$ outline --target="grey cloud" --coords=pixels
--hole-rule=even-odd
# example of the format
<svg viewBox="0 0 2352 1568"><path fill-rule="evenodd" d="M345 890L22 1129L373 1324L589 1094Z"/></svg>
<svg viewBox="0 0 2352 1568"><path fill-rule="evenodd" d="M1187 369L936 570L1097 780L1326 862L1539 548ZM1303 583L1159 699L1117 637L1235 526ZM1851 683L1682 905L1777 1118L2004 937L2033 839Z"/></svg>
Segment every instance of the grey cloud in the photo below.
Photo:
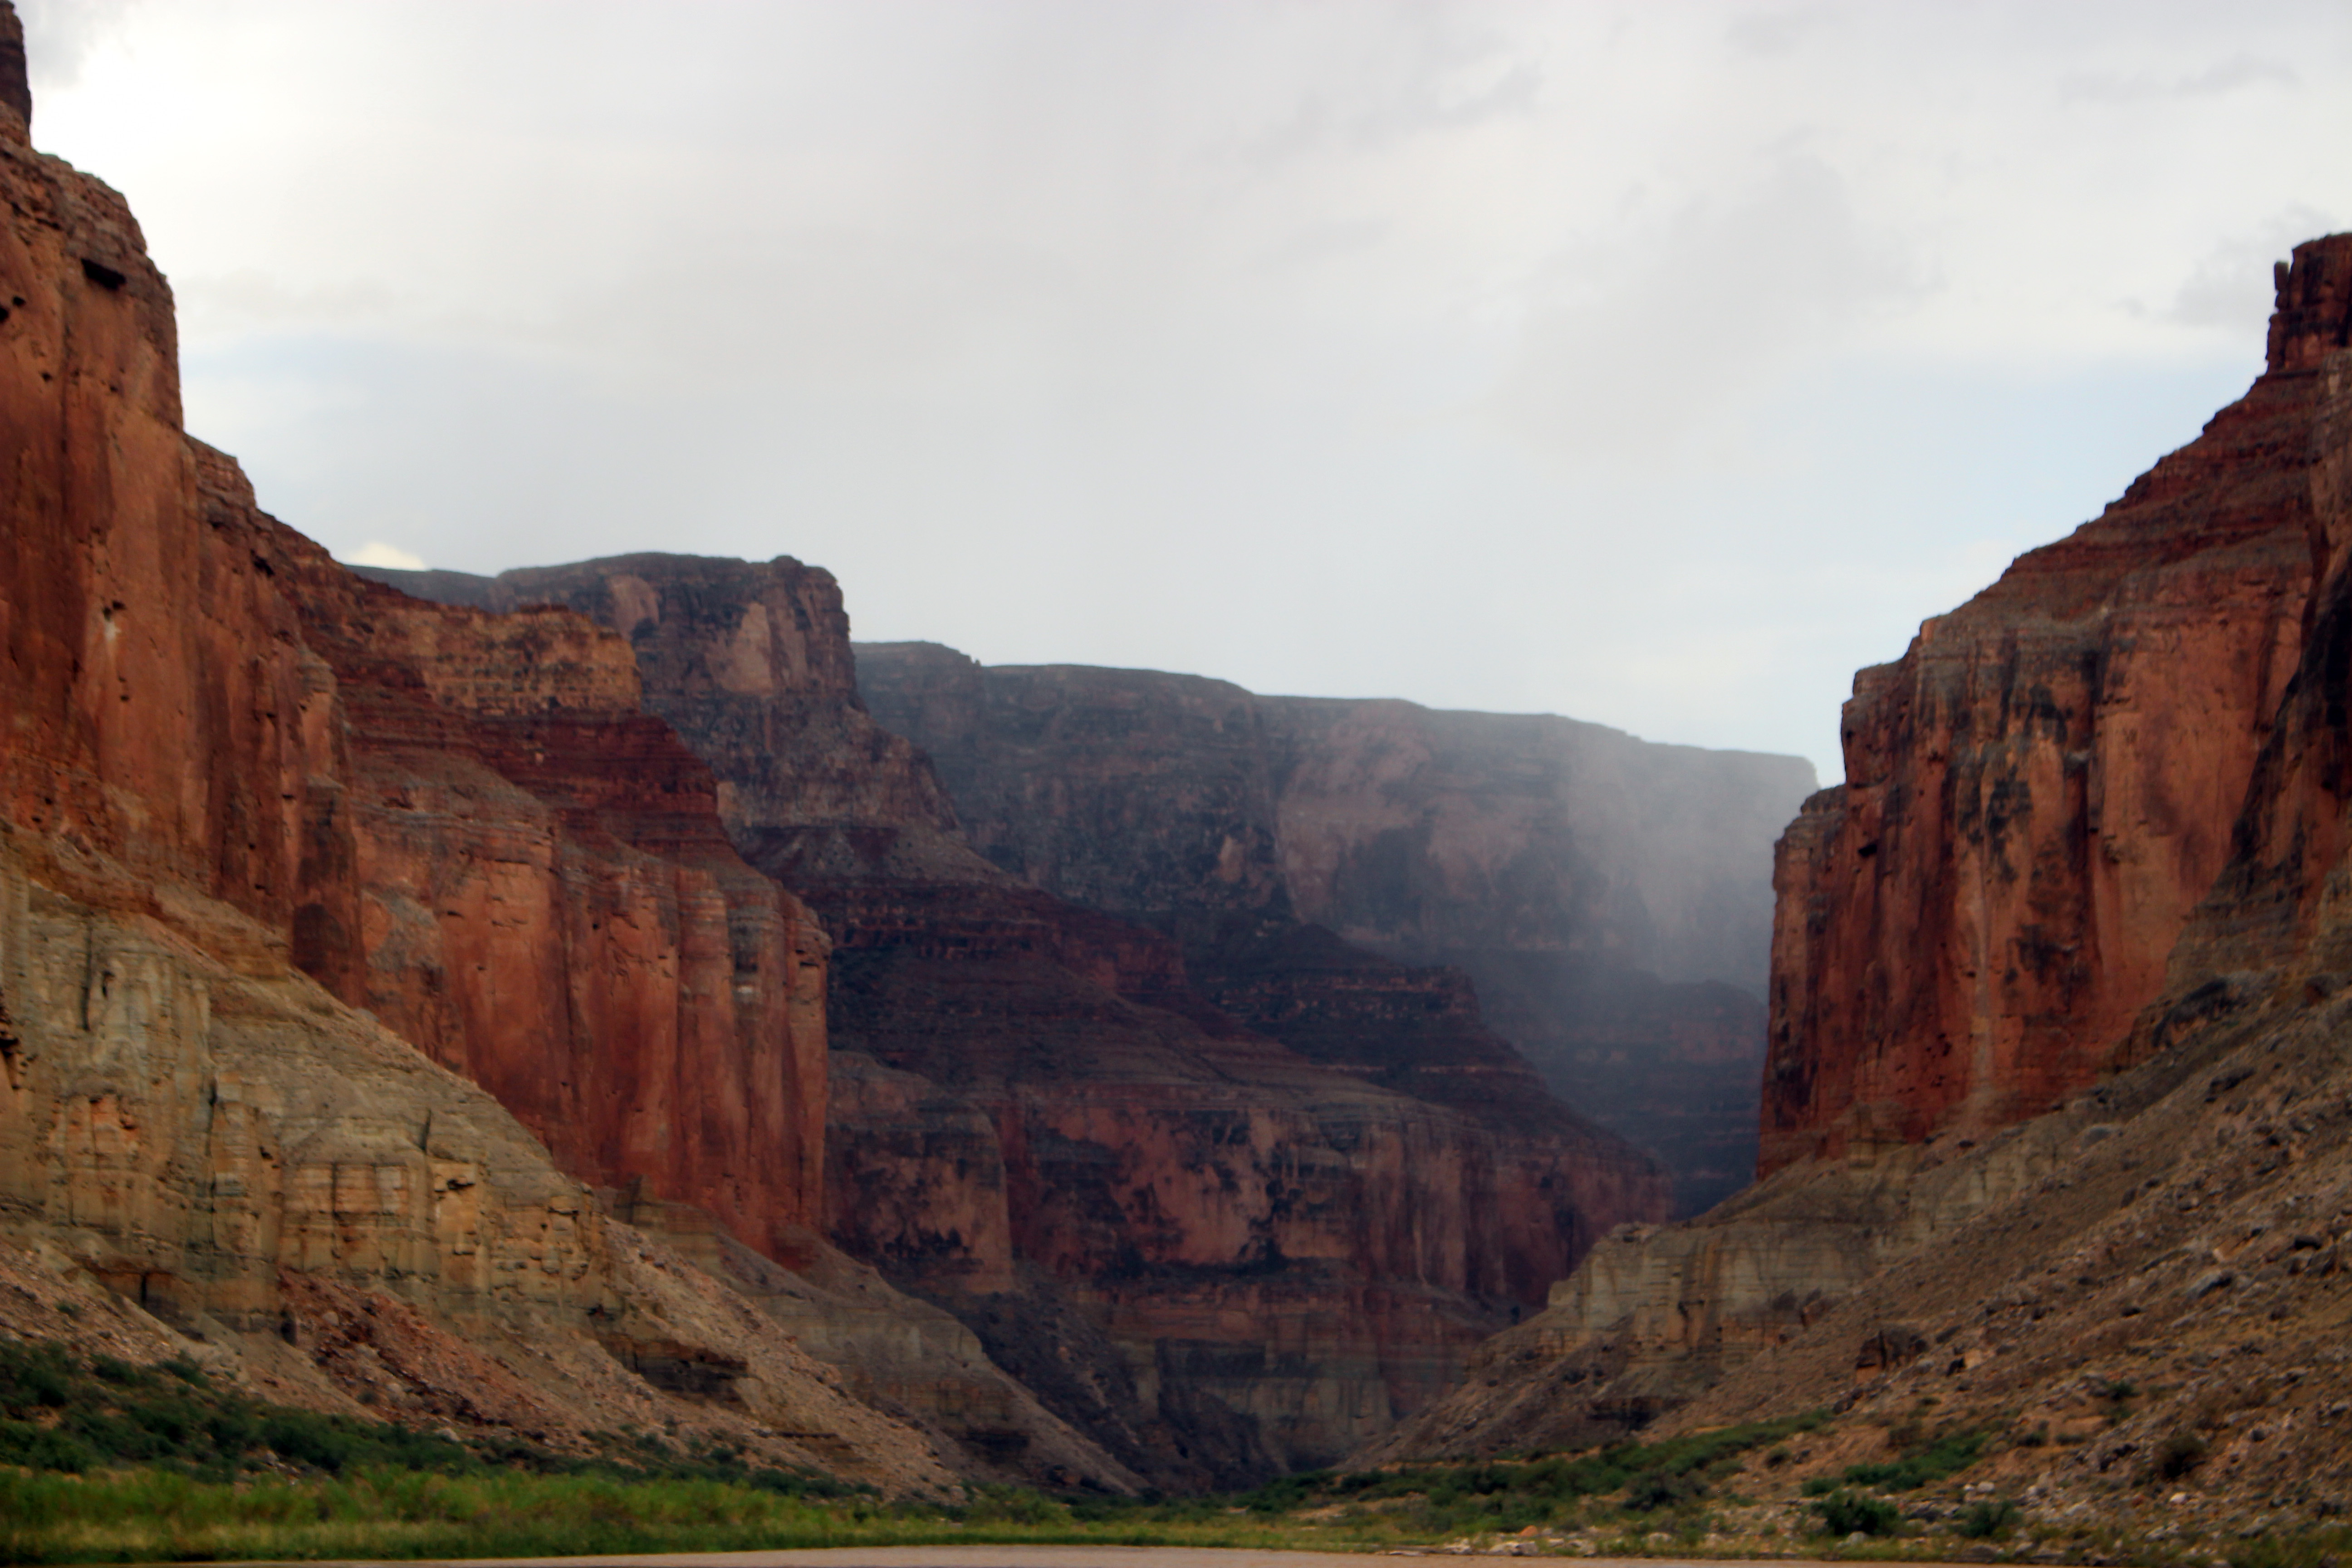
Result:
<svg viewBox="0 0 2352 1568"><path fill-rule="evenodd" d="M2217 245L2183 281L2168 307L2147 313L2180 325L2205 328L2225 328L2249 334L2259 331L2273 305L2272 261L2285 258L2294 244L2329 231L2336 226L2326 213L2298 203L2275 216L2253 233L2232 237Z"/></svg>
<svg viewBox="0 0 2352 1568"><path fill-rule="evenodd" d="M1475 26L1470 8L1414 7L1393 10L1367 32L1384 32L1390 43L1374 62L1361 62L1352 73L1321 75L1317 85L1299 93L1286 110L1241 139L1237 152L1245 163L1272 166L1341 148L1359 153L1381 151L1413 136L1469 129L1532 112L1547 83L1542 67L1509 37Z"/></svg>
<svg viewBox="0 0 2352 1568"><path fill-rule="evenodd" d="M1795 49L1836 19L1836 9L1823 5L1780 10L1748 10L1733 18L1725 33L1736 50L1751 56L1765 57L1785 54Z"/></svg>
<svg viewBox="0 0 2352 1568"><path fill-rule="evenodd" d="M1828 353L1868 313L1922 287L1899 242L1874 231L1854 209L1845 180L1814 156L1790 153L1769 166L1753 192L1737 203L1693 203L1641 245L1562 258L1527 325L1516 362L1503 382L1494 410L1506 426L1537 448L1580 460L1641 458L1693 437L1778 362Z"/></svg>
<svg viewBox="0 0 2352 1568"><path fill-rule="evenodd" d="M69 87L78 81L88 57L102 41L130 20L139 0L16 0L25 28L30 73L37 96L42 89Z"/></svg>
<svg viewBox="0 0 2352 1568"><path fill-rule="evenodd" d="M268 505L337 548L379 543L478 571L640 547L803 557L838 570L862 633L942 638L995 661L1078 660L1202 669L1265 689L1397 694L1458 706L1549 708L1689 742L1828 749L1845 681L2030 542L2063 532L2240 387L2259 337L2183 332L2156 320L2236 321L2303 215L2352 184L2341 113L2352 33L2341 5L2154 6L1760 6L1748 0L1176 5L1037 0L570 5L318 5L314 0L175 0L122 9L125 45L82 26L80 99L57 91L56 150L121 184L180 291L191 426L247 459ZM2214 114L2089 112L2060 106L2048 85L2103 69L2189 92ZM2309 90L2274 91L2260 61L2290 60ZM2128 292L2159 303L2133 321L2112 305Z"/></svg>
<svg viewBox="0 0 2352 1568"><path fill-rule="evenodd" d="M2062 101L2125 104L2212 97L2254 87L2296 88L2302 80L2292 68L2281 63L2242 54L2197 72L2164 78L2143 74L2124 76L2108 73L2086 73L2069 76L2060 83Z"/></svg>

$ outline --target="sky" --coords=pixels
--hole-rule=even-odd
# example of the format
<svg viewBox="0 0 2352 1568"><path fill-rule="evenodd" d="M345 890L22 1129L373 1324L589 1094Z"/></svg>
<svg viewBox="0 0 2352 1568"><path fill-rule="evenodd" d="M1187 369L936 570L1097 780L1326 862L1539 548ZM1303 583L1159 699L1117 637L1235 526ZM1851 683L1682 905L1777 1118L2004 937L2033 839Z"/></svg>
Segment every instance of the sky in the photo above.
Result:
<svg viewBox="0 0 2352 1568"><path fill-rule="evenodd" d="M1079 662L1197 671L1272 693L1402 697L1443 707L1566 713L1663 742L1801 753L1836 780L1837 712L1856 668L1898 657L1918 626L2091 516L2259 373L2272 267L2298 240L2352 226L2352 4L2333 3L1416 3L1373 0L688 0L621 5L584 0L25 0L37 142L125 192L176 292L189 430L241 458L268 509L347 559L480 572L648 549L809 561L835 572L860 639L930 638L992 663Z"/></svg>

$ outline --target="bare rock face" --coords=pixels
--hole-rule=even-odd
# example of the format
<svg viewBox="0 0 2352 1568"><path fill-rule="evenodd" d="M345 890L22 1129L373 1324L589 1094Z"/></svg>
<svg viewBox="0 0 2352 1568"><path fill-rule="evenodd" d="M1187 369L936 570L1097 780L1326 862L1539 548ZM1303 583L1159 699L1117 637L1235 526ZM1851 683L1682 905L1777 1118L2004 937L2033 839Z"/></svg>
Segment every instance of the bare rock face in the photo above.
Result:
<svg viewBox="0 0 2352 1568"><path fill-rule="evenodd" d="M1514 1126L1380 1087L1361 1067L1318 1064L1200 1008L1147 985L1123 990L1048 956L1033 933L1053 902L1033 889L900 889L886 922L845 924L835 959L835 1044L874 1064L843 1071L834 1129L835 1226L845 1245L939 1296L983 1330L993 1352L1034 1385L1060 1384L1122 1458L1161 1477L1231 1484L1268 1469L1325 1463L1444 1389L1467 1344L1503 1321L1616 1217L1661 1211L1655 1170L1629 1150L1531 1097ZM1063 1334L1066 1351L1034 1343L1035 1323L1066 1301L1113 1356L1087 1353L1085 1333ZM938 942L909 941L930 898L943 903ZM987 931L971 914L992 901L1031 910ZM1114 955L1096 967L1114 981L1121 969Z"/></svg>
<svg viewBox="0 0 2352 1568"><path fill-rule="evenodd" d="M1481 1025L1458 976L1437 984L1365 952L1343 967L1356 1021L1293 1049L1236 1022L1197 986L1169 936L1025 887L965 845L927 757L869 718L851 677L845 626L831 579L787 559L762 565L645 555L455 582L446 574L370 574L467 603L522 606L550 599L586 611L631 638L649 706L670 719L716 771L730 834L751 863L785 881L823 915L832 939L833 1108L827 1157L831 1233L846 1250L954 1310L994 1357L1138 1474L1167 1488L1244 1483L1282 1468L1327 1462L1441 1391L1467 1346L1540 1298L1543 1286L1612 1224L1660 1214L1663 1194L1650 1163L1562 1108ZM1363 1040L1403 1018L1431 1042L1430 1061L1365 1055ZM1227 998L1276 1016L1297 1000L1261 968Z"/></svg>
<svg viewBox="0 0 2352 1568"><path fill-rule="evenodd" d="M196 520L197 464L182 434L171 291L145 256L139 227L115 192L21 143L0 138L0 175L14 206L0 239L0 506L9 524L0 534L0 705L10 720L0 758L0 812L26 828L87 846L152 882L194 889L284 931L300 894L306 781L331 765L318 755L320 698L291 605L237 542L215 535Z"/></svg>
<svg viewBox="0 0 2352 1568"><path fill-rule="evenodd" d="M1305 921L1398 967L1383 984L1432 986L1423 1006L1441 1016L1466 973L1490 1028L1517 1048L1570 1105L1660 1154L1675 1176L1678 1209L1693 1213L1744 1184L1752 1171L1769 911L1769 844L1813 783L1802 761L1653 745L1605 728L1556 718L1438 712L1403 702L1261 698L1226 682L1148 671L1059 667L988 668L936 644L860 645L860 687L878 719L920 743L935 760L972 844L1000 868L1070 900L1139 919L1178 934L1195 978L1219 1005L1298 1049L1317 1032L1299 984L1329 964L1300 971L1278 1007L1257 1012L1269 956ZM1334 994L1331 1016L1360 1018L1354 998Z"/></svg>
<svg viewBox="0 0 2352 1568"><path fill-rule="evenodd" d="M2182 925L2228 859L2235 816L2304 640L2315 559L2313 443L2323 375L2305 363L2326 335L2340 241L2302 247L2283 287L2269 368L2246 395L2068 539L2021 556L1996 584L1959 609L1927 623L1901 661L1861 672L1844 714L1847 784L1813 798L1780 846L1763 1166L1875 1142L1915 1142L1946 1127L1991 1129L2048 1109L2118 1063L2136 1014L2158 994Z"/></svg>
<svg viewBox="0 0 2352 1568"><path fill-rule="evenodd" d="M104 187L0 134L0 181L13 218L0 231L0 1268L13 1287L0 1331L68 1338L149 1360L182 1346L271 1399L493 1430L582 1451L617 1425L670 1423L768 1458L908 1490L939 1492L961 1476L1132 1486L1132 1477L1014 1387L956 1323L869 1278L819 1287L749 1251L727 1226L828 1277L841 1270L810 1230L823 1196L824 936L803 909L728 846L710 772L640 706L634 658L613 633L560 608L509 618L424 604L352 577L259 510L234 462L181 434L170 296L121 202ZM606 1210L690 1215L750 1264L720 1279ZM1032 1454L978 1450L917 1398L986 1405L991 1436L1014 1433ZM797 1346L822 1338L861 1368L850 1380Z"/></svg>
<svg viewBox="0 0 2352 1568"><path fill-rule="evenodd" d="M761 834L769 855L803 868L809 880L867 868L883 857L895 875L967 878L986 870L961 840L954 808L919 749L872 721L858 697L841 592L831 574L784 556L761 564L728 559L648 554L508 572L494 579L457 573L360 568L360 574L425 600L495 612L554 605L571 608L621 635L637 656L644 705L686 735L717 776L720 818L736 837Z"/></svg>
<svg viewBox="0 0 2352 1568"><path fill-rule="evenodd" d="M2231 1509L2342 1469L2339 1443L2287 1436L2342 1407L2343 1378L2308 1376L2327 1335L2347 1178L2335 1129L2350 1104L2342 1033L2352 946L2343 911L2352 644L2352 235L2299 246L2281 281L2266 371L2245 396L2069 540L2023 557L1992 590L1927 627L1902 664L1863 672L1848 712L1849 785L1814 798L1782 843L1766 1155L1779 1166L1747 1194L1694 1223L1612 1237L1555 1289L1546 1312L1484 1350L1472 1379L1364 1457L1485 1454L1534 1441L1583 1442L1652 1418L1672 1432L1829 1405L1871 1422L1936 1405L1940 1421L2057 1431L2093 1443L2069 1458L2021 1462L2077 1519L2116 1504L2116 1480L2157 1479L2150 1456L2182 1433L2226 1449ZM2255 1405L2298 1411L2262 1418L2272 1450L2231 1431ZM2100 1390L2147 1387L2145 1407L2117 1410Z"/></svg>
<svg viewBox="0 0 2352 1568"><path fill-rule="evenodd" d="M2279 307L2271 327L2272 378L2293 384L2309 398L2310 548L2325 581L2308 613L2300 665L2268 727L2230 844L2230 861L2172 953L2167 993L2176 999L2218 983L2242 994L2248 973L2268 974L2279 985L2302 988L2313 1000L2341 988L2352 952L2346 947L2339 882L2346 847L2344 805L2352 789L2346 761L2352 736L2345 697L2352 663L2352 392L2344 349L2352 332L2352 236L2336 236L2299 246L2279 277ZM2141 1048L2153 1048L2172 1021L2144 1027Z"/></svg>
<svg viewBox="0 0 2352 1568"><path fill-rule="evenodd" d="M21 21L11 6L0 10L0 104L18 123L1 133L19 141L28 140L32 107Z"/></svg>
<svg viewBox="0 0 2352 1568"><path fill-rule="evenodd" d="M57 889L104 898L150 888L73 845L0 829L0 1234L51 1260L36 1279L81 1314L31 1327L72 1339L111 1313L286 1402L495 1430L568 1447L619 1420L677 1420L771 1457L900 1489L943 1489L953 1478L932 1437L862 1405L777 1325L626 1227L607 1223L593 1193L560 1171L529 1132L486 1094L285 966L260 961L268 939L234 910L181 892L173 924L97 908ZM669 1370L688 1362L704 1370L687 1398ZM104 1283L114 1303L76 1280Z"/></svg>
<svg viewBox="0 0 2352 1568"><path fill-rule="evenodd" d="M820 1219L825 1061L823 932L797 900L736 856L719 824L716 780L667 724L639 708L636 668L627 646L586 618L551 607L515 616L428 604L357 578L289 530L273 530L271 560L300 597L306 637L337 674L352 772L340 808L352 837L358 921L299 929L299 959L444 1063L485 1085L541 1137L567 1169L604 1189L704 1207L756 1249L789 1259L793 1237ZM231 513L250 500L223 485L208 500Z"/></svg>

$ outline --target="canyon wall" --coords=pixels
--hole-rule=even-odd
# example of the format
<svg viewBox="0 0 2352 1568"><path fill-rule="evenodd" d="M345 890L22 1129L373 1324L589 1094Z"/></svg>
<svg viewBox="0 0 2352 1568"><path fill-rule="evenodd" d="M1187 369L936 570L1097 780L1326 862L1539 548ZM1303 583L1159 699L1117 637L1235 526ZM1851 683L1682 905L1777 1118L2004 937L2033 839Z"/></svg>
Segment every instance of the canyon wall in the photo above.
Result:
<svg viewBox="0 0 2352 1568"><path fill-rule="evenodd" d="M2159 993L2176 938L2230 855L2231 825L2302 647L2317 558L2312 444L2324 376L2294 349L2305 335L2277 328L2267 369L2244 395L2066 540L2021 555L1990 589L1925 626L1901 660L1859 673L1843 717L1847 783L1811 799L1780 847L1769 1063L1765 1081L1764 1168L1871 1142L1914 1142L1946 1127L1992 1129L2049 1108L2117 1063L2137 1014ZM2296 319L2287 296L2336 264L2333 241L2299 251L2296 274L2280 278L2282 322Z"/></svg>
<svg viewBox="0 0 2352 1568"><path fill-rule="evenodd" d="M1545 1285L1614 1223L1659 1215L1664 1194L1650 1163L1566 1110L1480 1022L1466 986L1359 952L1255 951L1242 984L1205 994L1171 937L1029 887L972 851L925 754L873 721L856 688L838 591L828 575L786 558L764 563L636 555L482 579L373 571L371 576L458 602L514 610L552 603L590 614L631 640L650 708L670 721L713 768L733 842L820 911L833 941L830 1025L835 1050L828 1173L831 1233L848 1250L956 1311L1003 1363L1137 1471L1167 1487L1226 1484L1331 1459L1442 1391L1467 1346L1539 1300ZM1313 1024L1274 1039L1255 1021L1297 1016ZM1254 1008L1239 1022L1219 1002Z"/></svg>
<svg viewBox="0 0 2352 1568"><path fill-rule="evenodd" d="M0 700L10 720L0 754L0 1237L36 1248L28 1289L64 1332L82 1321L173 1325L178 1342L281 1397L354 1410L363 1390L382 1411L498 1427L561 1444L618 1414L831 1432L829 1447L749 1438L781 1462L813 1464L898 1486L948 1483L929 1438L857 1405L778 1331L709 1320L708 1304L667 1285L657 1257L604 1224L594 1203L496 1102L306 981L289 962L301 932L353 914L349 842L336 818L347 766L335 676L310 648L260 532L206 506L206 479L218 460L181 436L171 296L119 196L28 145L21 56L0 60L0 173L11 214L0 235ZM679 1407L625 1363L646 1345L726 1363L743 1391L729 1415ZM332 1361L373 1331L382 1331L363 1383Z"/></svg>
<svg viewBox="0 0 2352 1568"><path fill-rule="evenodd" d="M936 644L866 644L857 649L860 688L878 720L919 742L934 759L971 844L1002 868L1068 899L1157 925L1180 937L1194 976L1219 1004L1296 1047L1313 1034L1312 1013L1294 993L1278 1010L1258 1010L1263 977L1304 921L1392 962L1382 987L1433 986L1420 1006L1442 1014L1466 975L1488 1026L1527 1058L1567 1102L1666 1161L1684 1212L1705 1208L1746 1183L1753 1168L1771 902L1769 846L1814 783L1802 760L1651 744L1605 727L1556 718L1435 711L1401 701L1266 698L1205 678L1078 667L987 668ZM1361 1002L1334 995L1342 1015Z"/></svg>
<svg viewBox="0 0 2352 1568"><path fill-rule="evenodd" d="M724 839L709 771L639 708L629 649L584 618L546 613L524 624L419 604L342 573L316 547L258 513L235 464L181 435L171 299L126 208L106 188L13 142L6 147L16 213L1 258L0 395L11 413L0 438L10 527L0 545L0 633L10 734L0 757L0 801L11 821L100 852L139 879L215 897L284 935L287 955L447 1063L489 1084L583 1176L605 1186L649 1181L662 1196L706 1204L760 1246L818 1214L824 1094L821 933L790 897L744 865Z"/></svg>
<svg viewBox="0 0 2352 1568"><path fill-rule="evenodd" d="M1132 1487L1134 1479L991 1366L970 1331L857 1269L823 1242L824 936L805 910L732 852L709 771L640 706L635 662L620 638L567 611L503 617L423 604L352 576L261 511L234 462L181 433L171 294L119 196L29 145L20 56L0 51L0 1260L17 1282L9 1331L189 1350L270 1398L492 1430L581 1450L617 1425L674 1423L779 1462L935 1493L962 1475ZM795 1276L747 1251L730 1231L809 1270ZM809 1358L796 1337L837 1356L849 1375Z"/></svg>
<svg viewBox="0 0 2352 1568"><path fill-rule="evenodd" d="M719 822L717 781L665 722L640 708L637 670L627 645L583 616L548 608L513 616L425 603L353 576L290 529L267 526L265 554L301 606L303 636L336 675L351 767L339 815L351 835L357 921L297 926L297 961L445 1064L484 1085L540 1135L564 1167L600 1188L701 1206L758 1251L790 1261L798 1239L820 1221L825 1093L824 937L807 910L736 855ZM215 511L251 517L250 493L226 469L206 498Z"/></svg>
<svg viewBox="0 0 2352 1568"><path fill-rule="evenodd" d="M1846 711L1849 784L1811 799L1780 846L1765 1180L1700 1222L1613 1236L1554 1290L1546 1311L1485 1348L1461 1387L1360 1457L1486 1453L1538 1440L1583 1442L1660 1417L1674 1431L1825 1405L1887 1414L1931 1391L1948 1419L2006 1422L2021 1399L2084 1431L2069 1381L2164 1377L2163 1417L2239 1446L2214 1413L2279 1398L2274 1389L2204 1376L2216 1344L2232 1355L2294 1354L2333 1335L2332 1266L2306 1279L2304 1257L2341 1235L2348 1180L2335 1128L2352 1107L2343 1033L2352 940L2343 910L2352 742L2352 235L2306 243L2280 268L2265 369L2248 393L2068 540L2021 557L1992 589L1925 628L1901 663L1862 672ZM2074 1458L2124 1485L2154 1414L2090 1422L2102 1439ZM2229 1462L2274 1476L2293 1467L2257 1450Z"/></svg>

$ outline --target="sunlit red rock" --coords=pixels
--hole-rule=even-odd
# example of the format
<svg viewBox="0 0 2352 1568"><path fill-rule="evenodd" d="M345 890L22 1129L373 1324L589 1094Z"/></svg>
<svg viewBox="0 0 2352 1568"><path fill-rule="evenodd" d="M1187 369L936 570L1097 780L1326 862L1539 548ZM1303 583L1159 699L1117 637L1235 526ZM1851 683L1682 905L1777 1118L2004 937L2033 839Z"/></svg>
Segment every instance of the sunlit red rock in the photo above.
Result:
<svg viewBox="0 0 2352 1568"><path fill-rule="evenodd" d="M1998 583L1956 611L1927 622L1902 660L1860 672L1843 718L1847 783L1811 799L1780 845L1762 1166L1878 1142L1915 1141L1943 1128L1992 1129L2046 1109L2117 1063L2137 1011L2158 995L2182 926L2230 857L2231 826L2304 643L2315 569L2333 549L2314 511L2315 442L2327 403L2314 346L2342 331L2345 240L2299 247L2293 273L2282 272L2268 368L2243 396L2067 539L2021 556Z"/></svg>

